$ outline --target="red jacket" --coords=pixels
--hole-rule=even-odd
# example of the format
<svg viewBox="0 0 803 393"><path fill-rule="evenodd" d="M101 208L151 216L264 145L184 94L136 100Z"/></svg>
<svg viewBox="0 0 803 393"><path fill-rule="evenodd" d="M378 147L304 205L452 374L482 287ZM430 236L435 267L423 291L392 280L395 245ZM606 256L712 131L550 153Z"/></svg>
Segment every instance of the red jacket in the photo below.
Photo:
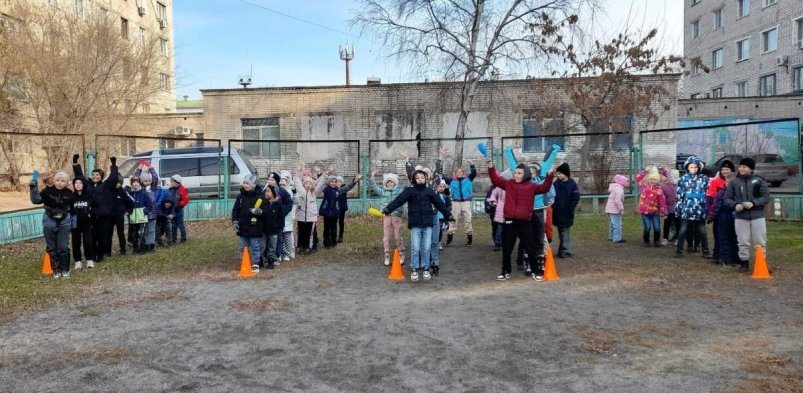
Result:
<svg viewBox="0 0 803 393"><path fill-rule="evenodd" d="M498 175L494 168L489 167L488 171L491 181L495 186L505 190L504 218L507 220L520 220L529 221L532 217L535 194L546 194L550 189L553 179L553 175L548 175L543 183L537 184L530 181L525 181L518 183L513 179L507 180Z"/></svg>
<svg viewBox="0 0 803 393"><path fill-rule="evenodd" d="M169 190L176 202L178 208L182 208L186 206L190 200L187 189L183 185L179 184L176 191L176 189L172 188Z"/></svg>

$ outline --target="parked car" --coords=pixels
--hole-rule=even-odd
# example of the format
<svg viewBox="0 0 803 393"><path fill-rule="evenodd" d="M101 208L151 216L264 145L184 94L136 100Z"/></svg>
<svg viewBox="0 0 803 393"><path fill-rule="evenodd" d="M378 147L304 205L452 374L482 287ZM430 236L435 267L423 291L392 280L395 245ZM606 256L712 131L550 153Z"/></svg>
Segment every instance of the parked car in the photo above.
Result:
<svg viewBox="0 0 803 393"><path fill-rule="evenodd" d="M713 164L705 167L704 173L712 177L716 174L721 164L724 160L730 160L738 170L739 162L745 157L750 157L754 159L756 163L755 174L762 177L773 187L778 187L789 178L789 164L783 161L782 157L777 154L757 154L753 155L739 154L729 154L721 157Z"/></svg>
<svg viewBox="0 0 803 393"><path fill-rule="evenodd" d="M221 168L223 164L223 160L228 154L228 148L210 147L192 147L188 148L179 148L154 150L134 154L121 163L119 168L121 176L124 176L124 185L128 185L130 177L139 165L140 160L148 161L157 171L162 187L169 187L171 175L178 174L182 177L182 183L189 193L191 198L197 199L206 198L218 198L222 195L224 178ZM230 196L235 198L245 175L250 174L259 175L250 160L251 154L242 149L233 148L231 154L229 162Z"/></svg>

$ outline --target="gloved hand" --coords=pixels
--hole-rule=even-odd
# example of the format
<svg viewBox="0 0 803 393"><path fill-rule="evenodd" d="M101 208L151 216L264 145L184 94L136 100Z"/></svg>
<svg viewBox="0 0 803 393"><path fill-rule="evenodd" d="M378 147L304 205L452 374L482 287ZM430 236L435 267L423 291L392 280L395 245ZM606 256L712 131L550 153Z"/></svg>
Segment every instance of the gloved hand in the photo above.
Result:
<svg viewBox="0 0 803 393"><path fill-rule="evenodd" d="M78 163L80 156L79 154L74 154L72 157L72 161L73 165L79 164Z"/></svg>
<svg viewBox="0 0 803 393"><path fill-rule="evenodd" d="M744 210L744 206L741 204L737 204L735 207L735 211L738 212L742 212Z"/></svg>
<svg viewBox="0 0 803 393"><path fill-rule="evenodd" d="M742 204L744 207L744 209L748 210L755 206L754 205L752 202L745 202Z"/></svg>
<svg viewBox="0 0 803 393"><path fill-rule="evenodd" d="M117 158L113 156L111 158L110 156L110 161L112 166L116 166Z"/></svg>
<svg viewBox="0 0 803 393"><path fill-rule="evenodd" d="M38 183L39 172L38 169L34 169L33 173L32 174L32 179L29 185L32 188L37 187Z"/></svg>
<svg viewBox="0 0 803 393"><path fill-rule="evenodd" d="M389 215L390 213L387 209L383 209L382 212L383 215Z"/></svg>
<svg viewBox="0 0 803 393"><path fill-rule="evenodd" d="M447 219L447 221L454 222L456 221L453 215L450 214Z"/></svg>
<svg viewBox="0 0 803 393"><path fill-rule="evenodd" d="M237 221L232 221L232 227L235 232L239 232L239 222Z"/></svg>
<svg viewBox="0 0 803 393"><path fill-rule="evenodd" d="M262 215L263 212L262 211L260 208L251 208L250 211L253 215L258 215L256 216Z"/></svg>

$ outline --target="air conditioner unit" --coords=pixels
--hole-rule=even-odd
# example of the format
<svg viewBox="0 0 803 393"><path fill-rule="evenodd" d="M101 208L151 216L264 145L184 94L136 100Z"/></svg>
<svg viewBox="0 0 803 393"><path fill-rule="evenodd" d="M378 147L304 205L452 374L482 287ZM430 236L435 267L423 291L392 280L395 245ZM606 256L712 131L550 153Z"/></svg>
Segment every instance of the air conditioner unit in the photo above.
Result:
<svg viewBox="0 0 803 393"><path fill-rule="evenodd" d="M782 55L784 56L778 56L776 60L776 64L779 66L784 66L788 65L789 59L790 58L786 55Z"/></svg>
<svg viewBox="0 0 803 393"><path fill-rule="evenodd" d="M145 14L145 7L141 6L138 7L138 12L140 16L144 16Z"/></svg>
<svg viewBox="0 0 803 393"><path fill-rule="evenodd" d="M165 29L167 26L167 21L164 19L160 19L158 20L160 29Z"/></svg>
<svg viewBox="0 0 803 393"><path fill-rule="evenodd" d="M183 136L187 136L191 135L192 131L193 130L189 127L177 126L174 131L175 135Z"/></svg>

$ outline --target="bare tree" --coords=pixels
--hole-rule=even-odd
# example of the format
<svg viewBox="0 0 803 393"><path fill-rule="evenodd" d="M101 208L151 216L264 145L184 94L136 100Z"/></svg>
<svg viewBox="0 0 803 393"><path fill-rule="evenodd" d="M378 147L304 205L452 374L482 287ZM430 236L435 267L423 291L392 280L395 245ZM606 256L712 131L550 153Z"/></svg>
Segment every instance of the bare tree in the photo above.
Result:
<svg viewBox="0 0 803 393"><path fill-rule="evenodd" d="M362 0L361 12L352 20L355 24L382 37L381 44L388 55L408 62L409 67L419 74L435 73L446 80L456 82L460 85L458 122L455 133L456 144L454 165L461 166L463 156L463 142L468 118L479 82L502 69L518 69L532 67L544 63L550 55L558 54L553 44L563 39L561 34L565 28L572 28L577 22L577 8L593 0L517 0L490 2L483 0Z"/></svg>
<svg viewBox="0 0 803 393"><path fill-rule="evenodd" d="M563 113L566 121L565 130L589 133L610 133L610 137L599 135L586 137L581 148L578 182L581 186L590 169L596 170L594 186L596 192L604 192L611 175L611 148L617 133L625 135L631 142L637 125L647 127L656 124L662 114L670 109L672 101L676 100L674 77L670 75L666 82L654 75L680 72L683 66L683 59L678 56L661 56L651 43L658 33L654 28L642 37L626 31L617 35L608 42L595 41L589 49L583 50L570 43L559 43L559 52L565 60L565 69L562 73L554 72L561 77L555 84L538 85L546 106L535 115L546 118L557 112Z"/></svg>
<svg viewBox="0 0 803 393"><path fill-rule="evenodd" d="M79 12L23 1L12 6L12 13L19 22L5 33L7 37L5 53L1 54L0 63L14 63L16 81L27 113L31 114L30 128L49 133L71 133L92 134L99 130L118 131L124 128L138 109L147 104L161 89L158 71L166 60L159 53L159 36L140 37L123 30L119 18L103 12ZM75 152L80 146L64 146L62 141L54 140L52 146L43 146L56 168L71 155L64 153L65 148Z"/></svg>

